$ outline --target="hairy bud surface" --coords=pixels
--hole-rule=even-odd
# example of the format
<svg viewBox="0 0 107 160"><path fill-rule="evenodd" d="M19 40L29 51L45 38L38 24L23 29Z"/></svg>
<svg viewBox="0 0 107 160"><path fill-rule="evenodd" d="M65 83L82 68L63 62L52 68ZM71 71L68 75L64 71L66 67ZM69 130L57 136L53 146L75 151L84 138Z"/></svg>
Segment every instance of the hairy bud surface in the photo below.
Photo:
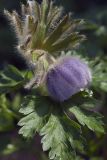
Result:
<svg viewBox="0 0 107 160"><path fill-rule="evenodd" d="M64 56L66 57L61 58L55 63L53 67L50 68L47 74L46 81L46 85L49 93L52 98L58 101L63 102L63 101L68 99L73 95L80 91L80 90L85 88L88 87L88 86L91 81L91 72L88 66L83 61L76 57L68 56L70 57Z"/></svg>

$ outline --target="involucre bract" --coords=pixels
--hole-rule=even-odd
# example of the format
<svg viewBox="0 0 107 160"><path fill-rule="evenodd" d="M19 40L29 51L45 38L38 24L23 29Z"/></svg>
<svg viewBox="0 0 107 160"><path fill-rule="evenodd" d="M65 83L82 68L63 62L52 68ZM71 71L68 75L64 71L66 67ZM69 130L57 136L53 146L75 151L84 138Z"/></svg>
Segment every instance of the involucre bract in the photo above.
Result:
<svg viewBox="0 0 107 160"><path fill-rule="evenodd" d="M91 81L91 72L87 64L86 65L83 61L76 57L68 56L70 57L66 56L62 58L61 58L51 67L50 68L47 74L46 79L46 84L49 94L53 99L57 101L62 102L68 99L73 95L77 93L82 89L87 88Z"/></svg>

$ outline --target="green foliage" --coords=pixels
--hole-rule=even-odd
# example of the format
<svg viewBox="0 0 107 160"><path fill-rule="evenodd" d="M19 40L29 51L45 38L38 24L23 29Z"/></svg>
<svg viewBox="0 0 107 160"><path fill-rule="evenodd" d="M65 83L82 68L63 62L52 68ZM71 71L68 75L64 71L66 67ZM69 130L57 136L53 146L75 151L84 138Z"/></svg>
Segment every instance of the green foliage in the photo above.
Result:
<svg viewBox="0 0 107 160"><path fill-rule="evenodd" d="M93 89L93 93L91 90L85 89L74 95L68 100L62 103L54 102L47 94L43 92L43 88L40 86L37 88L35 81L36 77L38 78L40 74L45 72L45 67L52 64L56 57L61 55L59 51L68 50L72 49L77 47L78 45L85 37L76 32L83 22L84 24L83 20L72 20L70 14L66 15L62 18L62 8L59 8L53 5L53 2L49 2L48 0L43 0L41 5L34 1L28 1L28 5L22 5L22 16L21 18L15 10L10 14L7 10L5 13L13 25L19 41L18 48L23 56L28 60L28 64L36 61L36 68L34 64L33 72L29 71L20 71L13 66L9 66L0 72L0 93L5 95L0 97L1 102L0 111L0 131L5 131L11 129L14 125L14 120L19 120L18 125L21 127L18 134L22 134L26 139L30 139L34 137L38 132L41 137L41 141L44 151L49 151L49 159L60 160L80 160L82 159L80 155L86 153L85 146L86 141L84 138L88 139L89 128L92 131L93 135L97 134L100 138L100 136L105 133L105 129L104 124L102 119L102 115L96 112L97 106L99 101L95 100L96 95L100 93L107 92L107 77L106 60L105 56L101 61L101 57L97 58L93 60L87 57L81 57L89 63L93 73L93 80L91 85L90 83L90 88ZM22 115L21 119L18 113L14 112L15 108L10 107L11 104L7 97L7 92L11 97L11 94L15 94L15 92L22 88L27 95L23 98L21 106L19 111ZM90 23L84 28L83 26L82 30L95 30L95 35L100 36L107 31L103 28L100 28L96 25ZM2 151L5 153L13 152L17 149L13 144L8 151L8 147ZM49 64L46 63L46 66L39 62L45 63L45 60L49 60ZM32 83L32 77L34 82L29 88L25 87ZM73 55L71 50L68 54ZM54 57L50 56L53 52ZM74 50L75 54L74 55L78 55ZM39 70L38 73L34 70ZM45 53L45 56L41 56ZM43 57L41 59L37 57L41 57ZM88 134L84 134L85 131ZM38 62L40 64L37 66ZM34 72L34 76L32 73Z"/></svg>
<svg viewBox="0 0 107 160"><path fill-rule="evenodd" d="M24 103L22 104L22 108L20 109L20 113L24 113L23 114L27 115L27 116L21 119L18 124L23 127L21 128L19 133L22 134L23 134L23 136L28 138L33 137L36 133L40 131L41 128L45 125L47 117L49 111L49 107L48 103L45 102L45 105L44 103L44 99L41 98L43 97L29 96L24 99Z"/></svg>
<svg viewBox="0 0 107 160"><path fill-rule="evenodd" d="M24 98L22 106L20 112L24 114L26 116L19 121L19 125L22 126L22 127L19 132L21 135L22 133L24 137L29 138L30 138L35 135L37 131L42 137L41 143L43 144L43 150L45 151L49 150L49 158L58 160L59 159L70 159L75 159L75 154L77 150L85 151L84 150L84 146L83 148L84 140L82 137L82 132L80 124L84 126L86 124L88 128L98 133L104 133L104 129L101 115L87 110L87 107L86 109L80 108L80 106L76 107L72 107L69 109L70 103L71 105L70 101L68 101L63 104L57 103L53 101L48 97L40 97L34 95L30 95ZM82 101L78 102L79 104L83 102L83 98L85 102L86 94L84 92L79 95L78 93L78 99ZM72 119L70 115L69 116L68 111L72 112L76 117L77 118L79 123L78 123Z"/></svg>
<svg viewBox="0 0 107 160"><path fill-rule="evenodd" d="M85 141L83 137L82 138L83 134L82 126L86 126L91 130L97 133L104 133L105 131L104 126L101 115L97 113L92 111L92 110L98 101L95 100L92 96L92 91L87 90L82 90L78 93L73 96L67 101L61 104L56 102L52 100L47 96L44 96L38 95L34 88L31 91L23 100L23 102L20 109L20 113L24 114L24 117L21 118L18 124L21 128L19 132L21 134L26 138L28 139L34 137L36 133L39 133L42 137L41 142L43 146L43 150L45 151L49 150L49 158L52 159L56 159L56 160L60 159L64 160L65 158L69 160L70 159L76 159L76 152L80 151L84 153L84 147ZM5 78L5 80L9 79L10 80L7 84L8 88L4 87L5 89L6 90L1 90L1 93L6 93L11 91L15 91L17 89L17 85L18 83L18 88L22 88L26 83L31 75L30 76L30 71L26 73L18 70L15 67L9 66L1 73L1 77ZM14 115L14 112L10 111L11 110L6 109L6 112L8 111L8 117L6 117L6 113L5 112L5 117L4 121L7 121L6 126L1 126L5 129L4 130L9 128L12 123ZM2 116L1 115L1 119L3 115L3 112L1 112ZM74 115L78 121L78 122L75 120ZM2 84L1 82L1 88L4 83ZM4 105L7 107L7 104ZM93 64L91 61L91 65ZM2 100L4 99L2 96ZM103 81L99 82L100 83Z"/></svg>
<svg viewBox="0 0 107 160"><path fill-rule="evenodd" d="M74 106L76 107L72 107L70 110L70 112L72 112L75 116L81 125L82 123L83 127L85 125L90 129L93 131L98 132L104 133L105 132L103 126L104 125L101 119L102 119L102 116L101 115L97 113L93 113L89 111L83 110L85 109L79 109L81 108Z"/></svg>
<svg viewBox="0 0 107 160"><path fill-rule="evenodd" d="M9 66L5 68L4 71L1 71L0 76L0 93L1 93L5 92L3 93L10 92L12 90L16 90L22 87L25 82L24 76L16 67L9 65L7 65Z"/></svg>
<svg viewBox="0 0 107 160"><path fill-rule="evenodd" d="M20 120L18 124L22 127L19 132L21 135L22 133L24 137L29 138L30 138L36 134L36 132L40 133L41 136L43 136L41 142L43 145L43 150L46 151L50 149L49 155L50 159L57 159L62 158L60 159L65 159L65 156L68 160L71 158L75 157L75 150L77 147L78 149L77 144L83 148L82 141L83 141L81 136L81 128L79 124L72 120L69 120L63 113L60 107L60 104L57 104L53 102L47 97L43 97L29 96L25 98L21 108L20 111L22 113L26 116Z"/></svg>
<svg viewBox="0 0 107 160"><path fill-rule="evenodd" d="M41 141L43 145L43 150L46 151L50 149L49 156L50 159L54 159L56 160L60 159L64 159L66 158L67 160L72 159L75 157L75 153L72 147L73 144L75 140L74 137L77 134L79 134L78 128L72 126L72 122L69 127L68 123L64 124L66 122L62 119L58 118L58 115L52 115L51 113L51 115L48 122L42 129L40 133L40 135L44 136ZM73 136L73 131L76 134L74 135ZM68 130L68 128L70 129L72 130Z"/></svg>
<svg viewBox="0 0 107 160"><path fill-rule="evenodd" d="M107 92L107 68L105 67L107 62L105 61L107 61L107 57L103 58L102 57L102 61L100 57L96 58L94 61L90 61L91 66L93 70L93 84L92 84L95 89L97 90L101 90L105 92Z"/></svg>
<svg viewBox="0 0 107 160"><path fill-rule="evenodd" d="M1 97L0 95L0 132L6 131L10 130L14 128L14 120L13 122L14 119L14 115L13 117L14 113L9 109L9 105L10 105L5 96L6 95L2 95Z"/></svg>

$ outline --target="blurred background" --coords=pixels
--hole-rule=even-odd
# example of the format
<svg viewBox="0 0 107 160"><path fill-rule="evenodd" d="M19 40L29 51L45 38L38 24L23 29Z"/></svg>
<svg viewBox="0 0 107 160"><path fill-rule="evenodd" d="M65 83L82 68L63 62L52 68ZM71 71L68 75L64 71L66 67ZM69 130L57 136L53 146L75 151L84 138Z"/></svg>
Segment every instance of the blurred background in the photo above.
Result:
<svg viewBox="0 0 107 160"><path fill-rule="evenodd" d="M80 18L85 19L86 24L85 27L81 28L81 32L85 34L88 39L81 45L80 50L80 54L82 54L90 57L94 60L96 56L103 58L107 56L107 0L56 0L56 5L64 7L65 12L72 12L74 18ZM16 118L15 120L10 118L5 113L4 117L0 109L0 122L1 123L6 123L4 126L0 127L0 160L47 160L47 153L43 155L39 140L39 136L35 141L27 142L21 137L17 134L18 130L16 126L17 122ZM16 37L6 18L5 18L3 14L3 10L6 9L10 11L17 10L20 14L20 6L22 2L26 4L26 0L0 0L0 69L4 68L8 64L14 64L17 68L21 69L27 67L25 62L20 55L16 53L15 47L17 43ZM85 160L107 160L107 135L103 136L99 135L95 138L92 133L87 135L87 140L92 139L93 140L88 142L88 146L87 155L83 155L82 158ZM101 111L107 118L107 109L105 109L107 103L106 98L107 100L107 94L104 93L103 101L103 106L105 106ZM13 102L12 102L14 106L18 106L18 103L20 103L20 98L19 94ZM3 101L4 106L5 104L5 98L3 96L0 101ZM107 67L107 60L104 66ZM38 0L39 4L42 1ZM82 159L78 157L78 160ZM87 131L84 132L87 134ZM10 105L10 101L8 104ZM3 99L4 98L4 102Z"/></svg>

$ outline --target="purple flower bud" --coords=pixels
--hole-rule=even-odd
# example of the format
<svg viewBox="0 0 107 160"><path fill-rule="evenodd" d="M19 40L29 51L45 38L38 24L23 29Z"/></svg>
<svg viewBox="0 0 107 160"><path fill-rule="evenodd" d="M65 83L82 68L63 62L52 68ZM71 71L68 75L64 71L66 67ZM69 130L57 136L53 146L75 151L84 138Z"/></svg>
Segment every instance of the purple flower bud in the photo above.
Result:
<svg viewBox="0 0 107 160"><path fill-rule="evenodd" d="M64 102L62 101L66 100L76 93L80 91L81 89L86 88L89 84L91 80L91 74L90 70L86 64L78 58L77 57L65 56L67 57L60 58L54 66L50 68L47 74L46 81L46 85L49 93L51 97L57 101Z"/></svg>

